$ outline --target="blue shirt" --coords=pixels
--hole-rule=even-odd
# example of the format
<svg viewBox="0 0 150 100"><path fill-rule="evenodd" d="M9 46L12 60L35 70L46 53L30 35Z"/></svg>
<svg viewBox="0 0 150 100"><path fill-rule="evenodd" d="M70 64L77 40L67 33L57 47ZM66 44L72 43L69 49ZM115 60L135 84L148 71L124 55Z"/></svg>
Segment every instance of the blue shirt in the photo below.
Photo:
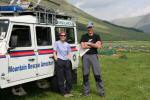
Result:
<svg viewBox="0 0 150 100"><path fill-rule="evenodd" d="M58 51L57 52L57 57L63 60L69 60L67 56L69 56L67 55L71 52L71 48L70 45L66 42L62 42L59 40L60 41L56 41L56 43L54 45L54 50Z"/></svg>

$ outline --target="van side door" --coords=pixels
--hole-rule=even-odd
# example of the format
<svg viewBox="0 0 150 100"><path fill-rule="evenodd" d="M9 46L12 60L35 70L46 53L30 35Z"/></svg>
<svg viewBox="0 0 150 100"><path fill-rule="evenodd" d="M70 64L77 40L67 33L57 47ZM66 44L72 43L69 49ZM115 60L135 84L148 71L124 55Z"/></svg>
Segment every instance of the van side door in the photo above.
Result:
<svg viewBox="0 0 150 100"><path fill-rule="evenodd" d="M37 56L38 64L40 64L40 67L38 67L38 75L41 76L45 75L49 77L54 75L54 66L53 51L54 53L52 46L52 36L51 27L46 25L37 25L35 26L36 38L36 44L37 48L36 46L38 52Z"/></svg>
<svg viewBox="0 0 150 100"><path fill-rule="evenodd" d="M9 82L13 82L21 80L28 79L36 77L37 67L38 67L36 57L34 50L35 49L34 40L33 25L31 24L27 24L15 23L13 24L12 25L12 29L9 41L9 45L10 49L8 53L9 57L9 65L8 69L9 77Z"/></svg>

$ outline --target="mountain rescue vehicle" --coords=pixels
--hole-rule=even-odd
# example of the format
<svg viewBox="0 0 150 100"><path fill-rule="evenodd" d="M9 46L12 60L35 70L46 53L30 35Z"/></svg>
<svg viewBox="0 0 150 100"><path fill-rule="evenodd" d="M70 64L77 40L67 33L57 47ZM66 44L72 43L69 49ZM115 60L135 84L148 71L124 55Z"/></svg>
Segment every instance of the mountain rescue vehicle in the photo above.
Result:
<svg viewBox="0 0 150 100"><path fill-rule="evenodd" d="M79 55L77 45L78 45L77 40L77 35L76 24L74 18L70 16L60 14L46 10L37 9L35 10L24 10L22 7L13 5L11 6L0 6L0 87L1 89L14 86L33 81L35 81L51 77L55 76L54 75L55 63L53 57L53 51L54 53L53 46L54 44L59 38L58 34L62 31L65 31L67 34L67 41L71 46L72 52L72 56L71 60L72 64L72 70L75 76L72 76L76 78L76 72L79 62Z"/></svg>

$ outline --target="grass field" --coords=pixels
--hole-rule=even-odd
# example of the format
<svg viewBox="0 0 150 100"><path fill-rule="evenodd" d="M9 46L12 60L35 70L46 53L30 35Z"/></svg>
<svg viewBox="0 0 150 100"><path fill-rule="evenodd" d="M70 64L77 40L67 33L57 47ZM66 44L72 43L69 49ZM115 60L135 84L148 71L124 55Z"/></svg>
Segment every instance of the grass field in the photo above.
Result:
<svg viewBox="0 0 150 100"><path fill-rule="evenodd" d="M65 98L62 96L56 93L50 91L50 89L44 90L38 89L33 83L29 83L31 84L25 86L25 89L28 93L28 95L22 97L18 97L11 95L9 89L0 91L0 100L149 100L150 96L150 84L149 86L150 80L149 76L150 74L150 53L124 53L126 56L123 58L119 58L115 56L101 56L101 60L100 61L102 65L102 73L106 91L106 96L105 98L99 97L97 92L94 78L92 74L90 75L91 83L91 95L88 97L83 96L82 93L83 86L82 85L82 71L81 62L78 71L78 84L74 86L73 92L74 96L74 97L69 98Z"/></svg>

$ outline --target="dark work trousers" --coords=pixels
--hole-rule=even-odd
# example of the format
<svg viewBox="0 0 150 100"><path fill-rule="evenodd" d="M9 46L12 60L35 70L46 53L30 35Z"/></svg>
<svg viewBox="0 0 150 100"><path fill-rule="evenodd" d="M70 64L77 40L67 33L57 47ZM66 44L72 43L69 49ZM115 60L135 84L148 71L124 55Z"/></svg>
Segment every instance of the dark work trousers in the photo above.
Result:
<svg viewBox="0 0 150 100"><path fill-rule="evenodd" d="M71 93L70 92L72 88L72 81L71 66L71 62L68 60L64 60L58 59L56 63L57 63L56 68L56 74L57 78L58 86L59 89L61 94L63 95L67 93Z"/></svg>
<svg viewBox="0 0 150 100"><path fill-rule="evenodd" d="M90 67L92 64L92 67L94 75L96 81L96 85L98 89L99 94L104 93L104 85L101 77L101 73L100 64L98 59L98 55L96 54L85 54L83 57L83 77L84 87L84 91L85 95L88 95L90 92L90 84L89 79L90 71Z"/></svg>

